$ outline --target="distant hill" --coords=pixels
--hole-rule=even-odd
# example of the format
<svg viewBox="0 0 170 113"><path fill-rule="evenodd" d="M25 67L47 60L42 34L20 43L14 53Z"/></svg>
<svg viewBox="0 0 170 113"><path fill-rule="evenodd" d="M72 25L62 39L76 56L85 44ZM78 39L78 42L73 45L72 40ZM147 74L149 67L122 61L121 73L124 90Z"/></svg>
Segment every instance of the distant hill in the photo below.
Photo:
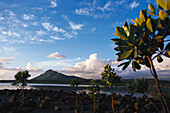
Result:
<svg viewBox="0 0 170 113"><path fill-rule="evenodd" d="M68 82L72 80L73 79L75 79L81 82L87 82L90 80L82 78L74 76L68 76L58 72L54 71L50 69L48 70L44 73L30 80L33 81L39 81L54 82Z"/></svg>

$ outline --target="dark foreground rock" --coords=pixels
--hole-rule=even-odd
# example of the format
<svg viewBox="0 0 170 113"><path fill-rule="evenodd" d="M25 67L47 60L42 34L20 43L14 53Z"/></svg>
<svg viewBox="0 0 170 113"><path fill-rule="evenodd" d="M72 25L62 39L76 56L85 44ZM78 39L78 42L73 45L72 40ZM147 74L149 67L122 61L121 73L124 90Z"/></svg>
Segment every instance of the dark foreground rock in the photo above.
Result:
<svg viewBox="0 0 170 113"><path fill-rule="evenodd" d="M76 93L71 91L65 92L67 91L59 90L35 90L31 89L29 90L25 90L24 93L25 96L24 101L22 108L20 108L20 91L18 90L0 90L0 113L76 113L91 113L92 110L93 112L93 99L89 98L88 94L84 92L80 92L78 96L78 106L76 109L75 105ZM157 105L159 110L161 111L161 103L152 99L147 99L149 98L145 96L138 98L129 95L121 96L119 93L118 95L114 94L114 100L118 101L121 104L115 103L114 104L114 105L116 113L157 113L156 109L154 107L150 101L151 100L156 105ZM96 107L96 113L110 113L112 112L111 101L111 95L101 94L101 97L97 100Z"/></svg>

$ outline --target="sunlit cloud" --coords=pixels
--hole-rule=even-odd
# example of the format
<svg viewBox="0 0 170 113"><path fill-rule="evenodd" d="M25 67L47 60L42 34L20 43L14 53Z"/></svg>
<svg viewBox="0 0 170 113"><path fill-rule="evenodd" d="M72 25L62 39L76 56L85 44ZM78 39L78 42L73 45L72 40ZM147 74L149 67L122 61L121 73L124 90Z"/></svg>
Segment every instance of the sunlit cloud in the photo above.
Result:
<svg viewBox="0 0 170 113"><path fill-rule="evenodd" d="M57 52L53 53L47 56L50 58L54 58L58 59L65 58L67 56L65 55L61 55Z"/></svg>
<svg viewBox="0 0 170 113"><path fill-rule="evenodd" d="M98 79L100 78L100 74L103 70L104 63L105 64L110 64L114 66L114 65L118 65L118 62L114 60L107 59L106 61L106 59L102 60L98 58L97 53L93 53L95 54L91 54L88 59L87 59L84 61L78 62L72 67L65 68L65 69L61 71L61 72L65 73L69 75L74 75L85 78L92 79Z"/></svg>

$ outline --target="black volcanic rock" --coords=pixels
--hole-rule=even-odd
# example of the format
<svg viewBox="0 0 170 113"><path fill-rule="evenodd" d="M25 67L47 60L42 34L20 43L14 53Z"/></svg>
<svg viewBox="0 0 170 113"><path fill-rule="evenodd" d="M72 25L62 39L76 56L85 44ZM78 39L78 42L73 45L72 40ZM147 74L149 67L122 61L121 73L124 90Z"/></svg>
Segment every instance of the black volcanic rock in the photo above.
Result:
<svg viewBox="0 0 170 113"><path fill-rule="evenodd" d="M58 72L54 71L50 69L48 70L44 73L32 79L31 81L50 81L61 82L70 81L74 79L75 79L79 81L87 81L87 79L82 78L74 76L68 76Z"/></svg>

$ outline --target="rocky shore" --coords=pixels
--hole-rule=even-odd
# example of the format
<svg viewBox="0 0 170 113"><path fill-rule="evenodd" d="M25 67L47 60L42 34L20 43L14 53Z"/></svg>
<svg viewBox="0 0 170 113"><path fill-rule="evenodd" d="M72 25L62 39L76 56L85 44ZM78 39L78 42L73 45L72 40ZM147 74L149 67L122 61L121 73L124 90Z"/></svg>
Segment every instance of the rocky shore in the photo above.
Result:
<svg viewBox="0 0 170 113"><path fill-rule="evenodd" d="M24 104L22 108L20 108L19 98L20 99L19 93L20 95L20 90L10 90L4 89L6 90L0 90L0 113L75 113L75 103L76 93L72 91L54 90L42 90L44 89L38 90L33 89L25 90L24 93L25 97ZM148 99L149 98L145 96L138 98L128 95L122 96L119 94L114 94L114 99L120 102L120 105L117 103L114 104L116 113L157 113L157 112L150 101L151 100L158 108L160 111L161 107L161 103L158 101L153 100L152 98ZM81 92L79 93L78 94L78 110L76 110L76 112L85 113L91 113L93 108L93 99L90 98L86 92ZM97 108L97 113L112 113L111 100L111 95L101 94L100 99L98 99L96 104Z"/></svg>

